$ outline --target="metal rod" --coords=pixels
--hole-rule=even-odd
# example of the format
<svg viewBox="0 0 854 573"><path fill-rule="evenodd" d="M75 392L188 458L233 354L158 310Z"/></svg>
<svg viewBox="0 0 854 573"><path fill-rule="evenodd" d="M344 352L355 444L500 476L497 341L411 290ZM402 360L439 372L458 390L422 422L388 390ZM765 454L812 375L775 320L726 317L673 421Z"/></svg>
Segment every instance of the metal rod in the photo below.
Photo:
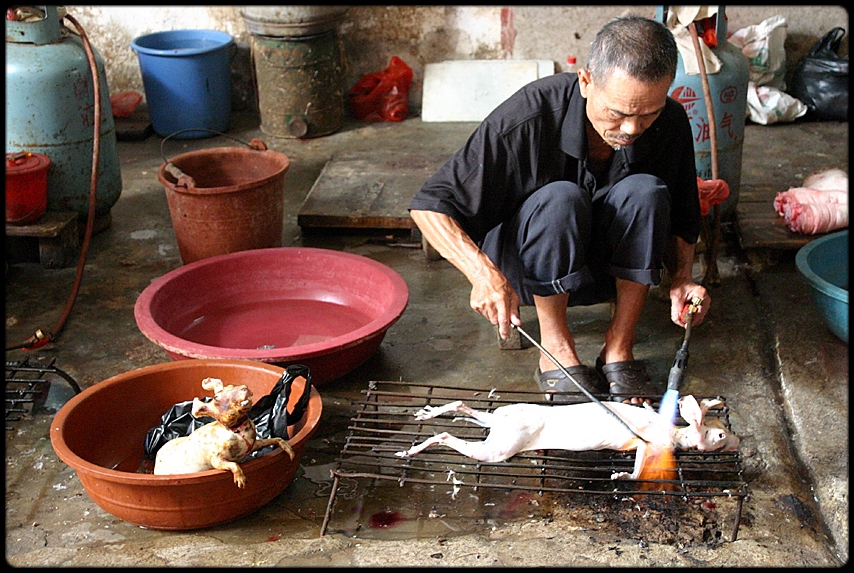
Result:
<svg viewBox="0 0 854 573"><path fill-rule="evenodd" d="M321 527L319 537L323 537L326 533L327 527L331 517L332 510L336 496L339 483L339 476L335 473L329 500L327 506L326 512Z"/></svg>
<svg viewBox="0 0 854 573"><path fill-rule="evenodd" d="M539 350L544 354L560 369L562 373L580 389L589 399L597 404L629 430L632 434L646 443L651 443L641 436L626 423L623 419L594 396L588 391L580 385L558 361L555 357L537 342L527 333L522 328L511 323L511 327L513 327L523 335Z"/></svg>

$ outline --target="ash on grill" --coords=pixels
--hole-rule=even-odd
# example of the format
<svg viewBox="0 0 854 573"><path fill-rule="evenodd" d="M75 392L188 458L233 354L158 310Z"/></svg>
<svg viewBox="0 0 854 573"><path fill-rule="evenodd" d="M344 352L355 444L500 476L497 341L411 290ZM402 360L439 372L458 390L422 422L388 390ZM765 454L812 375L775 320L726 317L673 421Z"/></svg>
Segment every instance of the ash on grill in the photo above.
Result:
<svg viewBox="0 0 854 573"><path fill-rule="evenodd" d="M474 409L490 411L505 404L524 402L551 405L540 393L506 390L488 393L459 387L437 386L406 382L372 381L357 405L344 446L332 472L333 483L320 536L325 535L341 478L397 481L401 487L411 484L454 485L454 492L464 487L477 490L530 491L554 499L565 494L574 497L565 506L575 513L587 506L589 515L601 514L601 520L642 536L649 535L648 527L659 528L655 541L681 543L686 533L677 531L692 523L695 539L710 542L723 536L715 523L724 505L735 505L729 541L736 541L743 502L749 493L739 452L712 452L676 451L677 477L671 480L611 480L611 473L632 470L635 452L542 450L520 453L505 462L481 463L447 448L437 447L426 450L415 457L398 457L394 455L444 430L464 440L480 441L486 438L490 429L447 417L418 421L413 414L426 405L439 406L455 400L462 400ZM718 416L729 430L729 410L722 396L696 396L697 400L716 397L725 403L721 409L709 412L706 416ZM672 522L671 532L660 527L666 522ZM678 419L677 425L685 425L684 420Z"/></svg>
<svg viewBox="0 0 854 573"><path fill-rule="evenodd" d="M14 429L9 422L18 422L27 417L31 417L39 408L45 404L52 381L58 378L65 380L71 387L76 395L82 391L75 380L69 375L55 366L55 359L51 359L49 363L42 365L28 357L21 361L6 361L5 396L5 409L6 431L10 431Z"/></svg>

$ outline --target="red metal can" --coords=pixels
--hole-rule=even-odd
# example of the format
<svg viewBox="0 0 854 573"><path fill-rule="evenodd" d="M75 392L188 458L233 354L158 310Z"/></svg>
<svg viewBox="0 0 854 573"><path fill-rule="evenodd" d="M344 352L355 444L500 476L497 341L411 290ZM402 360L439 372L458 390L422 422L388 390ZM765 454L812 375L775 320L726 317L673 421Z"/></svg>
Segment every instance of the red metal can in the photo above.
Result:
<svg viewBox="0 0 854 573"><path fill-rule="evenodd" d="M47 204L47 174L51 159L44 155L25 151L17 152L6 153L6 223L13 225L25 225L36 221L45 213Z"/></svg>

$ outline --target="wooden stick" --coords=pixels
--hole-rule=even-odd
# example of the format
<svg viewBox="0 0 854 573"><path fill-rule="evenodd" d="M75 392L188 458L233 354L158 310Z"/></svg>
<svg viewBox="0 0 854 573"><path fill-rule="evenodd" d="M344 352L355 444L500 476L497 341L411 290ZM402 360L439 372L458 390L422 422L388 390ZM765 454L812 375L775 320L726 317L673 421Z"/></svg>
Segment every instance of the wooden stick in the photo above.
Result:
<svg viewBox="0 0 854 573"><path fill-rule="evenodd" d="M713 107L713 103L703 56L701 50L695 23L693 21L688 25L698 62L707 112L709 117L710 133L712 179L719 179L716 121ZM720 224L719 205L713 206L714 220L711 237L704 237L707 241L707 247L705 255L707 266L703 282L707 284L720 285L720 279L716 260L718 247L718 240L720 232Z"/></svg>

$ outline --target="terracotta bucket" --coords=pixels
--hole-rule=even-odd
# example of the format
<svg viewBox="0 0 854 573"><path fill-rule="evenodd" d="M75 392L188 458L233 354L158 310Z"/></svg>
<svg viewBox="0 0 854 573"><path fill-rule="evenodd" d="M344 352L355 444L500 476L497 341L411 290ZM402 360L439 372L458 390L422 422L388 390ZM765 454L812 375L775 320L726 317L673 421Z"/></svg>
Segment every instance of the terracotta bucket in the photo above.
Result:
<svg viewBox="0 0 854 573"><path fill-rule="evenodd" d="M158 171L158 180L164 185L171 218L182 260L186 264L212 256L253 249L278 247L282 246L284 183L284 176L289 166L289 159L284 154L267 149L265 143L258 139L253 139L248 148L213 148L188 152L164 161Z"/></svg>

